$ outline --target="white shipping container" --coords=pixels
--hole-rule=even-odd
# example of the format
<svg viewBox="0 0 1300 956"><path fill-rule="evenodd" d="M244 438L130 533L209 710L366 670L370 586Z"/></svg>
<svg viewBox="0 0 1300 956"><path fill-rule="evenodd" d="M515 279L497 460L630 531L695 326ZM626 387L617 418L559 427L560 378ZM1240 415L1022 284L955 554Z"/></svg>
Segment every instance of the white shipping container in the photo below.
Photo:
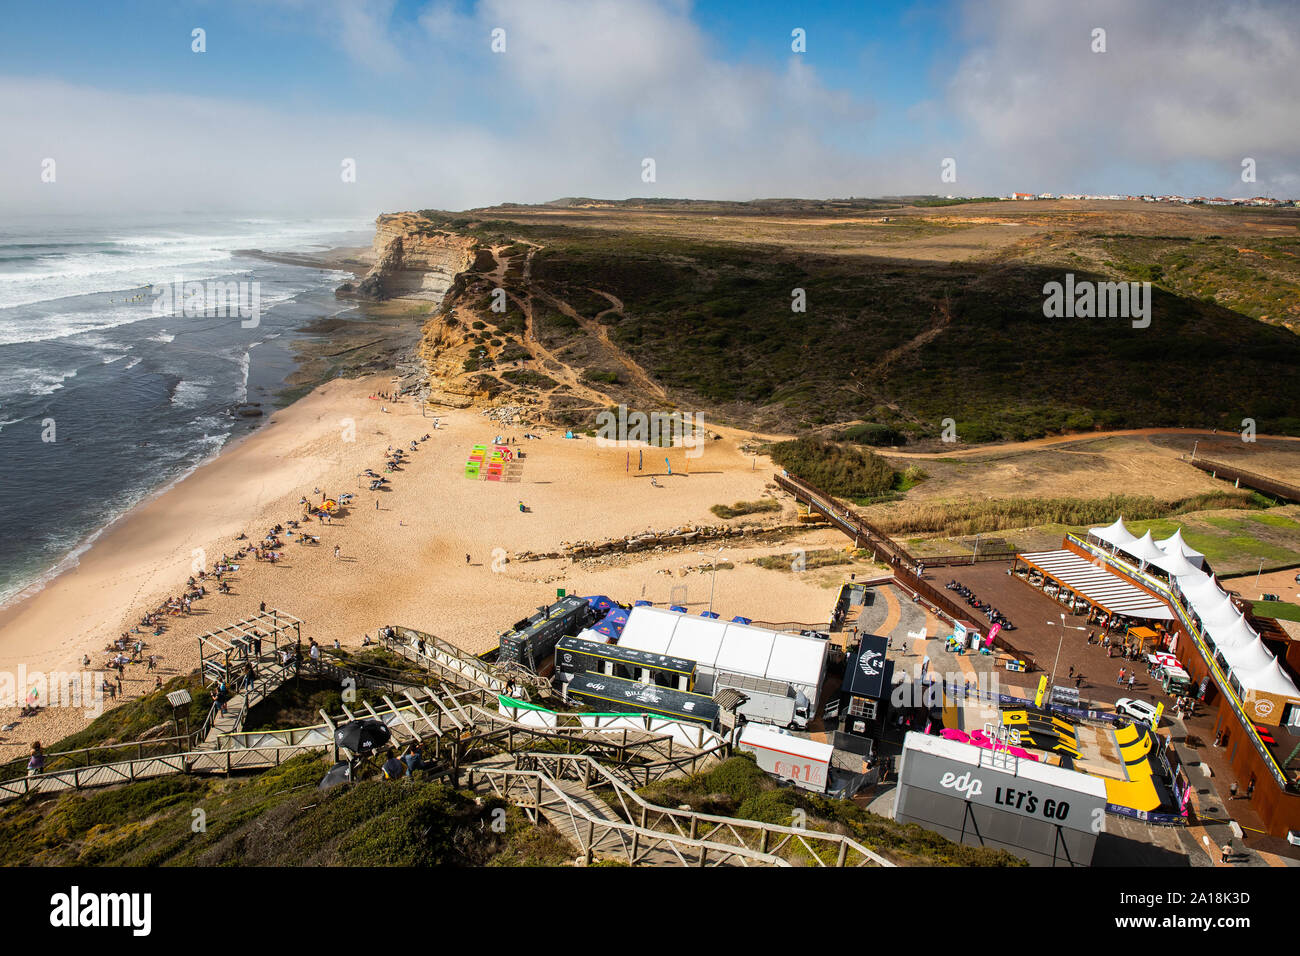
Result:
<svg viewBox="0 0 1300 956"><path fill-rule="evenodd" d="M817 792L825 792L828 783L830 763L834 748L830 745L780 732L765 725L750 723L741 730L737 743L738 749L753 753L761 769L782 779L791 781L797 786Z"/></svg>

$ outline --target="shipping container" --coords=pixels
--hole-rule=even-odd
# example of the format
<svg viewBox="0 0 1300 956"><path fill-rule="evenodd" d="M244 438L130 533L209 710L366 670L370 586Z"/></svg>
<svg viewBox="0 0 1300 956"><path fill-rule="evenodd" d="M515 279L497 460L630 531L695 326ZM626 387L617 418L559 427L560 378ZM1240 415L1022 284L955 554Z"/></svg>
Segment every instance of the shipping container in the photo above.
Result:
<svg viewBox="0 0 1300 956"><path fill-rule="evenodd" d="M519 663L536 672L552 653L557 642L565 636L576 634L595 620L598 614L585 598L570 595L518 622L500 637L499 663Z"/></svg>
<svg viewBox="0 0 1300 956"><path fill-rule="evenodd" d="M594 673L575 674L565 687L566 698L584 703L596 710L644 714L693 721L713 728L717 726L719 707L712 699L706 696Z"/></svg>
<svg viewBox="0 0 1300 956"><path fill-rule="evenodd" d="M694 661L586 639L581 636L566 636L557 643L555 649L555 669L564 683L573 675L580 673L597 673L689 692L694 689L696 669Z"/></svg>

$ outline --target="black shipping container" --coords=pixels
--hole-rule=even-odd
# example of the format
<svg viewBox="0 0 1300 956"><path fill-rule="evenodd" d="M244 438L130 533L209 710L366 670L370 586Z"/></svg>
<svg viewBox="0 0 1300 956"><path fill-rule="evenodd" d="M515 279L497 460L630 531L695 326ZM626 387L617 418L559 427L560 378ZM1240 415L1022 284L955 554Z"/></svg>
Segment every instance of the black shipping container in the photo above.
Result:
<svg viewBox="0 0 1300 956"><path fill-rule="evenodd" d="M501 636L498 662L503 663L520 663L535 671L553 651L557 642L567 635L576 634L595 620L596 613L581 596L568 596L514 625L516 626Z"/></svg>
<svg viewBox="0 0 1300 956"><path fill-rule="evenodd" d="M607 661L613 665L614 675L634 680L639 679L641 669L649 669L652 683L676 689L682 677L686 682L686 691L694 688L697 662L670 656L570 636L560 639L555 648L555 671L572 674L583 673L604 674Z"/></svg>
<svg viewBox="0 0 1300 956"><path fill-rule="evenodd" d="M707 696L591 673L576 674L566 687L567 696L578 700L598 711L642 713L700 723L712 728L716 727L720 707Z"/></svg>

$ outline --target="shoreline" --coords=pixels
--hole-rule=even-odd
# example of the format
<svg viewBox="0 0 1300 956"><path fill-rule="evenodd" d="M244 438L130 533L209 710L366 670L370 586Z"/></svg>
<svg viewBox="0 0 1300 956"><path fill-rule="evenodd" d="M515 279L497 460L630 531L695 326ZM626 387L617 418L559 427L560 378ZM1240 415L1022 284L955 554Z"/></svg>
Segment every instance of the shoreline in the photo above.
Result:
<svg viewBox="0 0 1300 956"><path fill-rule="evenodd" d="M503 426L483 416L481 407L440 411L441 429L413 400L375 401L369 396L392 387L390 374L327 381L114 521L83 553L77 565L56 576L37 592L0 610L0 673L78 671L86 654L95 673L105 670L108 643L169 597L181 594L193 561L207 568L240 548L239 533L259 540L266 529L301 514L300 497L353 492L356 506L327 525L314 521L303 528L322 538L319 547L286 542L281 563L242 561L229 596L210 590L189 615L167 617L168 630L160 637L146 636L145 656L156 653L163 682L197 667L197 635L245 617L264 602L304 620L303 637L353 648L380 626L400 623L437 634L475 653L488 649L502 630L564 586L572 593L605 593L627 602L639 597L705 607L710 589L701 557L688 550L621 562L503 562L503 553L555 551L564 540L611 538L652 528L719 523L707 510L715 503L760 497L771 477L730 437L712 443L684 476L676 454L671 479L662 467L638 474L625 467L625 453L540 426L529 426L542 440L523 442L523 428ZM816 621L828 615L833 596L821 574L784 575L738 561L718 579L718 609L759 619ZM0 734L0 757L16 756L33 738L51 744L88 723L81 708L53 707L19 721L18 705L0 708L0 725L20 721L12 732ZM469 481L463 473L469 448L499 434L513 439L525 456L518 484ZM357 475L366 467L381 469L387 446L404 447L430 434L390 478L391 489L371 494ZM153 690L155 673L130 664L118 704ZM731 554L769 554L774 546L736 542ZM827 532L809 532L809 547L824 547ZM531 508L522 515L514 505L525 498Z"/></svg>

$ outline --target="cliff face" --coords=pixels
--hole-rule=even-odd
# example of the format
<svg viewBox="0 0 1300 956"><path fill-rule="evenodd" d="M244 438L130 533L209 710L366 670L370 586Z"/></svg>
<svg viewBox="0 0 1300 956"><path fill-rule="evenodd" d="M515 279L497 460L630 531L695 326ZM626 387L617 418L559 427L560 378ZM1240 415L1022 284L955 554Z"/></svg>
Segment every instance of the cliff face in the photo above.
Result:
<svg viewBox="0 0 1300 956"><path fill-rule="evenodd" d="M377 218L374 244L376 263L358 285L357 294L366 298L381 299L400 297L440 301L449 289L457 274L465 270L475 259L477 240L435 229L428 221L413 213L382 214Z"/></svg>

